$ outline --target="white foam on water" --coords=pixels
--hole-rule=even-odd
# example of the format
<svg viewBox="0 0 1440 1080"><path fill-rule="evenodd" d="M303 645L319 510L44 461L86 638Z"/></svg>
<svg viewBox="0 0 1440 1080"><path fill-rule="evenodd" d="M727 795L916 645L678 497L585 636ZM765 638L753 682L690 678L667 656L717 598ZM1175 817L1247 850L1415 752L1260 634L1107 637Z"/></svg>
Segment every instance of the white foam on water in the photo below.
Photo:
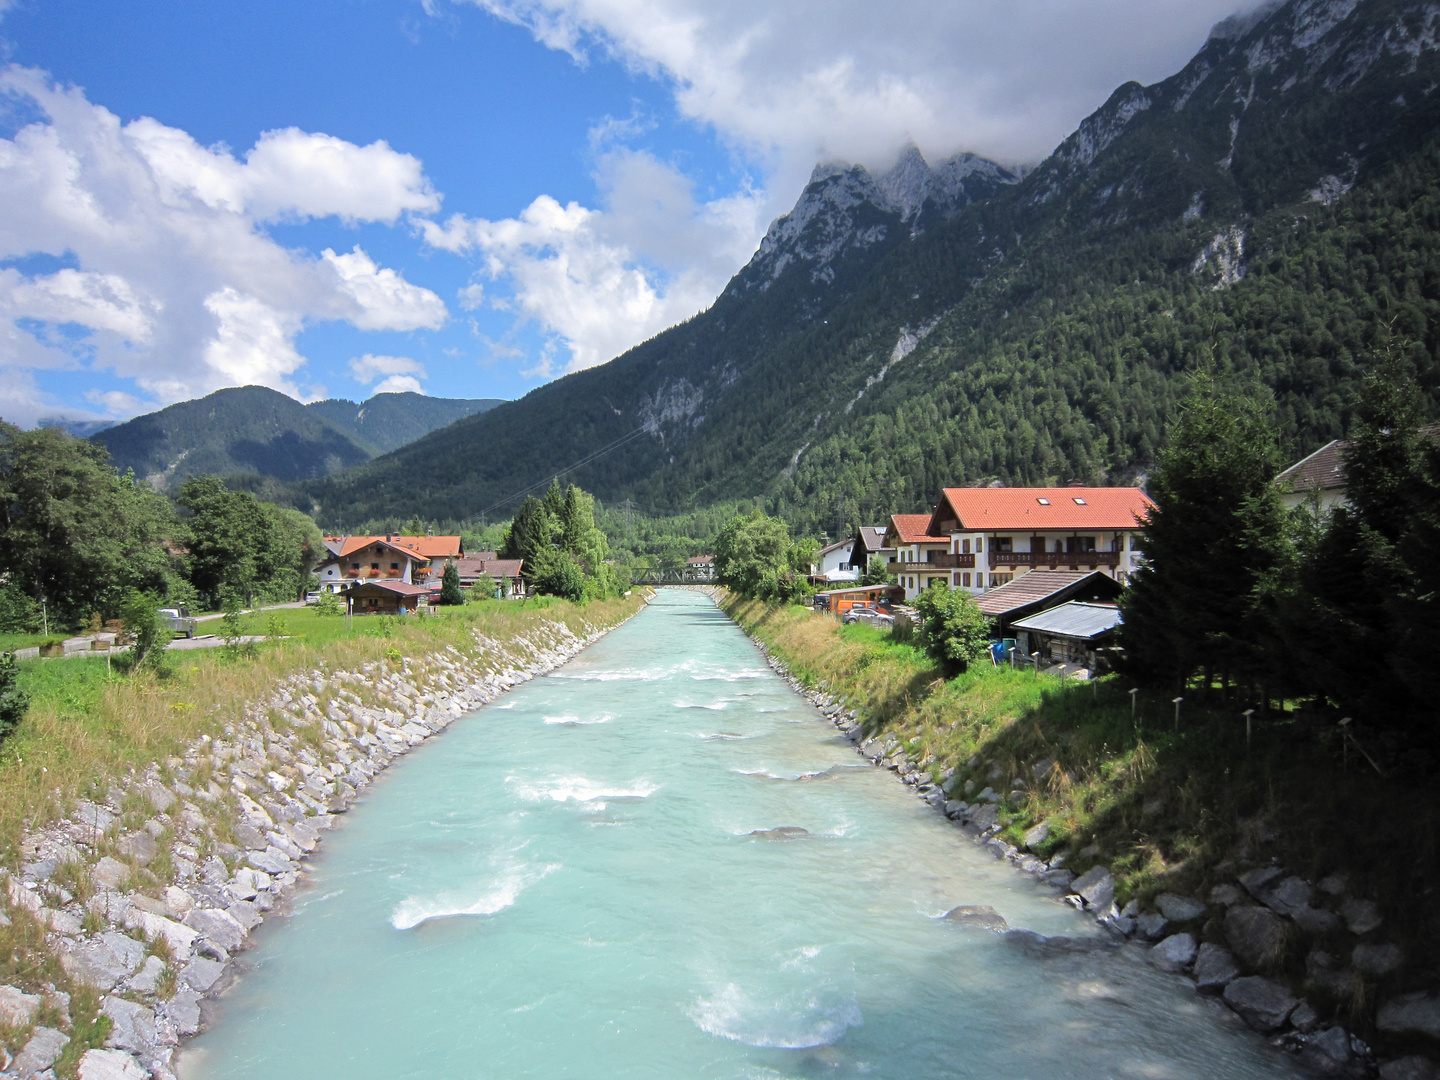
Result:
<svg viewBox="0 0 1440 1080"><path fill-rule="evenodd" d="M612 719L614 715L606 713L599 716L583 719L576 715L571 714L555 716L544 716L543 720L546 725L580 726L605 723Z"/></svg>
<svg viewBox="0 0 1440 1080"><path fill-rule="evenodd" d="M791 970L804 966L807 961L815 959L821 953L821 946L804 946L792 951L791 956L781 964L782 969Z"/></svg>
<svg viewBox="0 0 1440 1080"><path fill-rule="evenodd" d="M673 703L673 707L681 709L704 709L713 711L717 711L725 709L729 703L729 699L721 699L714 703L691 703L677 700Z"/></svg>
<svg viewBox="0 0 1440 1080"><path fill-rule="evenodd" d="M528 801L540 802L547 799L560 803L571 801L584 804L607 799L643 799L659 789L657 785L644 781L638 781L627 787L600 784L583 777L567 777L536 783L528 783L513 775L506 778L506 783L511 784L519 795Z"/></svg>
<svg viewBox="0 0 1440 1080"><path fill-rule="evenodd" d="M514 707L515 703L512 699L501 703L489 705L489 708L498 709L510 709Z"/></svg>
<svg viewBox="0 0 1440 1080"><path fill-rule="evenodd" d="M745 769L737 767L732 767L731 771L742 775L759 777L772 780L799 781L817 778L829 774L829 769L814 770L802 772L776 772L764 768L754 769Z"/></svg>
<svg viewBox="0 0 1440 1080"><path fill-rule="evenodd" d="M828 1045L840 1039L848 1029L863 1024L861 1012L853 994L831 987L807 990L771 999L758 998L731 982L709 996L697 999L687 1012L696 1026L706 1033L751 1046L798 1049Z"/></svg>
<svg viewBox="0 0 1440 1080"><path fill-rule="evenodd" d="M434 919L469 916L491 916L514 905L522 892L532 884L560 867L560 864L528 865L508 867L493 884L476 894L455 891L440 894L434 897L409 897L397 904L388 920L395 930L408 930Z"/></svg>
<svg viewBox="0 0 1440 1080"><path fill-rule="evenodd" d="M727 732L719 732L717 733L696 733L695 736L703 741L736 741L745 740L757 737L757 733L752 733L746 734Z"/></svg>

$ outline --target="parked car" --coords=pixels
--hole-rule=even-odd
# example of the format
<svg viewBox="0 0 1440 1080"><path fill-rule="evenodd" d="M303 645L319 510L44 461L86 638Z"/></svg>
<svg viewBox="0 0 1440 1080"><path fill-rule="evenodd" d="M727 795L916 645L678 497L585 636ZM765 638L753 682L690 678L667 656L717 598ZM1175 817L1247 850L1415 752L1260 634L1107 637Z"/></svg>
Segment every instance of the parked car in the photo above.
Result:
<svg viewBox="0 0 1440 1080"><path fill-rule="evenodd" d="M842 617L842 622L847 625L860 622L879 627L888 627L893 625L895 619L888 613L870 602L859 602L852 606Z"/></svg>
<svg viewBox="0 0 1440 1080"><path fill-rule="evenodd" d="M158 613L161 625L168 628L171 632L181 634L187 638L194 638L199 621L189 615L187 607L181 607L159 609Z"/></svg>

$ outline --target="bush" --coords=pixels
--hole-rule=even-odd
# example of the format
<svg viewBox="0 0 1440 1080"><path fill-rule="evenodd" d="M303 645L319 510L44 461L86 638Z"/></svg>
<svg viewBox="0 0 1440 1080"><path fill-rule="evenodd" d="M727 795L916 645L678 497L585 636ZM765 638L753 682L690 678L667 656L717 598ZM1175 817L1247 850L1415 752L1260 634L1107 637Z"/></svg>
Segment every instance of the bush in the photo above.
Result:
<svg viewBox="0 0 1440 1080"><path fill-rule="evenodd" d="M33 633L41 629L41 618L39 604L14 585L10 584L0 588L0 633Z"/></svg>
<svg viewBox="0 0 1440 1080"><path fill-rule="evenodd" d="M159 614L160 598L153 594L133 589L126 597L122 605L122 618L127 636L131 642L132 653L130 668L137 671L148 659L153 660L164 647L169 632L161 625Z"/></svg>
<svg viewBox="0 0 1440 1080"><path fill-rule="evenodd" d="M29 702L28 697L18 686L18 666L13 652L0 654L0 741L12 732L28 710Z"/></svg>
<svg viewBox="0 0 1440 1080"><path fill-rule="evenodd" d="M558 552L549 560L543 571L535 580L535 588L541 593L558 596L573 602L580 602L585 597L586 581L584 573L574 558L566 552Z"/></svg>
<svg viewBox="0 0 1440 1080"><path fill-rule="evenodd" d="M344 615L345 607L337 594L328 591L324 591L319 594L316 604L316 615L326 617L339 617Z"/></svg>
<svg viewBox="0 0 1440 1080"><path fill-rule="evenodd" d="M991 619L980 610L973 597L967 591L951 589L944 584L921 591L914 604L920 614L920 626L917 635L920 646L951 675L962 673L973 663L985 655L991 638Z"/></svg>

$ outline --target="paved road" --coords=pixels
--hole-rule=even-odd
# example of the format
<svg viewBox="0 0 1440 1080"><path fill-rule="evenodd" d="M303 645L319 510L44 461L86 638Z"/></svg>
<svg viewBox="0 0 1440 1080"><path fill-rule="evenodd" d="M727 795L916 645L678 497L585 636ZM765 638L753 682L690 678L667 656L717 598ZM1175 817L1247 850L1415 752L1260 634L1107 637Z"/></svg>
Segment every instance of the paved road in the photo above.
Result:
<svg viewBox="0 0 1440 1080"><path fill-rule="evenodd" d="M306 606L305 601L297 601L271 605L245 610L241 614L251 614L256 612L283 609L300 609ZM202 622L223 618L223 612L208 615L196 616L196 622Z"/></svg>

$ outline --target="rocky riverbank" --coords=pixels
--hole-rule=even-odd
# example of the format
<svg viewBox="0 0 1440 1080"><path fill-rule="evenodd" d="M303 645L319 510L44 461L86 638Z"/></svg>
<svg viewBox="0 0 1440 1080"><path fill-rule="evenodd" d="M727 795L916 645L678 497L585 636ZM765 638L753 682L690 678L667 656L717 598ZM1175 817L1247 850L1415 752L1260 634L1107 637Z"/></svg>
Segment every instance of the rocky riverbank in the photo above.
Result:
<svg viewBox="0 0 1440 1080"><path fill-rule="evenodd" d="M18 1053L2 1052L0 1077L48 1080L67 1073L88 1080L169 1079L180 1041L204 1028L211 1003L238 975L236 959L266 916L287 911L289 897L306 876L306 861L366 787L395 760L517 684L558 667L615 626L544 620L533 630L502 640L475 631L473 653L449 645L423 656L403 656L396 648L355 670L306 670L283 679L218 736L204 735L184 753L152 764L75 806L67 817L27 832L18 864L0 871L0 932L33 977L27 989L0 984L0 1029Z"/></svg>
<svg viewBox="0 0 1440 1080"><path fill-rule="evenodd" d="M1132 949L1159 970L1189 979L1198 993L1216 996L1279 1051L1292 1056L1319 1075L1392 1080L1440 1080L1440 1071L1428 1056L1416 1053L1379 1060L1368 1044L1335 1021L1335 1002L1361 1003L1377 1029L1421 1049L1426 1039L1440 1040L1440 997L1418 992L1364 1004L1364 985L1396 973L1406 960L1401 948L1386 939L1384 918L1375 902L1356 893L1347 879L1335 874L1314 884L1275 865L1250 868L1200 897L1162 892L1146 907L1133 900L1121 907L1115 903L1116 883L1108 868L1093 865L1078 877L1066 863L1094 861L1095 851L1063 851L1044 859L1034 849L1044 848L1048 830L1043 822L1029 830L1018 847L1001 836L1001 792L1045 780L1057 763L1048 759L1029 763L1028 776L1011 776L1000 763L968 762L966 772L982 771L994 784L978 790L972 779L960 787L954 767L942 773L932 760L912 761L898 737L869 734L855 705L823 683L807 687L763 641L751 637L771 667L855 745L858 752L876 766L889 769L975 843L1057 890L1066 902L1094 917L1107 933L1095 946ZM1304 950L1307 986L1318 988L1324 996L1319 1008L1272 975L1283 953ZM974 926L1016 934L994 910L959 908L946 917Z"/></svg>

